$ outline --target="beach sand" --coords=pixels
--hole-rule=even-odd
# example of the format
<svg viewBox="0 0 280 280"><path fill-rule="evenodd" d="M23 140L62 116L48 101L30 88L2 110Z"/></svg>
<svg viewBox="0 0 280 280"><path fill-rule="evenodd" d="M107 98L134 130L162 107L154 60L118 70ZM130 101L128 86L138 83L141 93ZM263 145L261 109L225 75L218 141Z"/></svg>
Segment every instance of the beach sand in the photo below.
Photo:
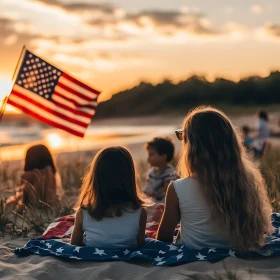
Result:
<svg viewBox="0 0 280 280"><path fill-rule="evenodd" d="M280 279L280 258L264 258L256 260L248 260L236 259L231 257L219 262L213 263L206 261L202 261L185 264L174 267L159 267L153 266L148 262L140 260L136 260L129 262L101 262L69 260L55 257L33 255L26 257L19 257L13 254L13 250L17 247L23 246L29 239L20 239L10 240L6 238L0 241L0 279L7 280L22 279L20 280L38 279L42 280L49 279L65 279L69 280L74 279L136 279L174 279L178 280L185 279L210 279L209 276L213 277L215 272L225 275L224 265L228 269L236 273L239 279L250 279L254 280L265 279ZM224 277L221 279L229 279Z"/></svg>

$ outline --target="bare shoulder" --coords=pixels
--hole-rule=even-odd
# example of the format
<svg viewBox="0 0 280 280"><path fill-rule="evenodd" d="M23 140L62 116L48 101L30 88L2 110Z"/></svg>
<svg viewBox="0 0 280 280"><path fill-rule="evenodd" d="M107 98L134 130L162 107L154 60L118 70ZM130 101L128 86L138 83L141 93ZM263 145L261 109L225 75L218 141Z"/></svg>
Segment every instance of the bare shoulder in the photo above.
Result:
<svg viewBox="0 0 280 280"><path fill-rule="evenodd" d="M167 190L167 196L170 198L178 199L177 195L173 182L170 182L170 183Z"/></svg>
<svg viewBox="0 0 280 280"><path fill-rule="evenodd" d="M147 217L147 212L145 208L142 208L140 218L145 217L143 218Z"/></svg>

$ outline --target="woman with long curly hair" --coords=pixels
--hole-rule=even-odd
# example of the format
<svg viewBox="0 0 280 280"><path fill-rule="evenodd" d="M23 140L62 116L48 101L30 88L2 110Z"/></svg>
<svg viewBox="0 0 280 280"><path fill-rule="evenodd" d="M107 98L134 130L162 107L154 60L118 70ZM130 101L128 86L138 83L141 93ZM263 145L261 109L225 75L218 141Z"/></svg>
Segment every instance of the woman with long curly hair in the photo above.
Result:
<svg viewBox="0 0 280 280"><path fill-rule="evenodd" d="M171 182L167 190L165 209L156 237L161 241L172 242L174 230L178 222L181 222L180 242L190 248L199 249L206 247L216 248L220 247L227 248L232 247L244 250L258 248L262 245L265 239L265 234L271 233L272 229L270 215L272 211L267 195L266 184L259 170L247 156L240 137L235 128L227 116L221 111L209 106L196 108L188 113L183 123L183 129L177 132L177 136L182 142L182 150L178 165L178 171L181 179Z"/></svg>

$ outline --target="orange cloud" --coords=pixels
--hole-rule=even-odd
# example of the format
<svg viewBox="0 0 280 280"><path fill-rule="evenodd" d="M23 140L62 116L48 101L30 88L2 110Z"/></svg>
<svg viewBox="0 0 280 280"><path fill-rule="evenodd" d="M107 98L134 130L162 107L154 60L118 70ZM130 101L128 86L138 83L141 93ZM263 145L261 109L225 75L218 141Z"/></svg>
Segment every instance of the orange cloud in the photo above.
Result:
<svg viewBox="0 0 280 280"><path fill-rule="evenodd" d="M112 14L117 10L110 4L105 3L101 4L85 3L76 2L72 3L68 3L56 0L33 0L31 1L36 2L42 4L46 6L58 8L62 9L67 12L79 13L82 12L86 11L97 12L95 11L100 12L100 11L106 14Z"/></svg>

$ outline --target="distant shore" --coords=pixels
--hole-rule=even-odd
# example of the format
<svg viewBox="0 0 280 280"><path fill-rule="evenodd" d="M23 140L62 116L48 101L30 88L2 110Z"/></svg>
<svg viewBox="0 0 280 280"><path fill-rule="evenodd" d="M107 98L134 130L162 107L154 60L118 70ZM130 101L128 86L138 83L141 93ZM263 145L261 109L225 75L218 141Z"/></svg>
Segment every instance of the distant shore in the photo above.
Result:
<svg viewBox="0 0 280 280"><path fill-rule="evenodd" d="M53 129L50 131L56 131L56 133L62 133L69 143L73 143L70 150L51 149L57 159L66 160L71 160L78 157L88 155L92 156L99 149L107 146L118 145L123 145L128 147L131 151L136 160L145 160L146 156L144 149L144 145L151 137L162 136L171 136L174 140L177 152L180 148L180 142L175 139L174 130L181 127L185 115L179 114L175 115L159 115L142 117L120 118L99 119L93 120L84 139L75 137L60 130ZM233 123L236 127L240 128L244 125L254 126L256 122L255 114L248 114L246 115L232 116L231 119ZM279 112L275 112L270 114L270 125L274 135L280 135L279 118ZM14 146L0 148L0 155L6 153L12 153ZM280 146L280 142L278 137L272 137L271 142L273 146ZM20 147L22 158L24 157L22 150L24 150L33 143L29 143ZM34 122L34 119L30 119Z"/></svg>

